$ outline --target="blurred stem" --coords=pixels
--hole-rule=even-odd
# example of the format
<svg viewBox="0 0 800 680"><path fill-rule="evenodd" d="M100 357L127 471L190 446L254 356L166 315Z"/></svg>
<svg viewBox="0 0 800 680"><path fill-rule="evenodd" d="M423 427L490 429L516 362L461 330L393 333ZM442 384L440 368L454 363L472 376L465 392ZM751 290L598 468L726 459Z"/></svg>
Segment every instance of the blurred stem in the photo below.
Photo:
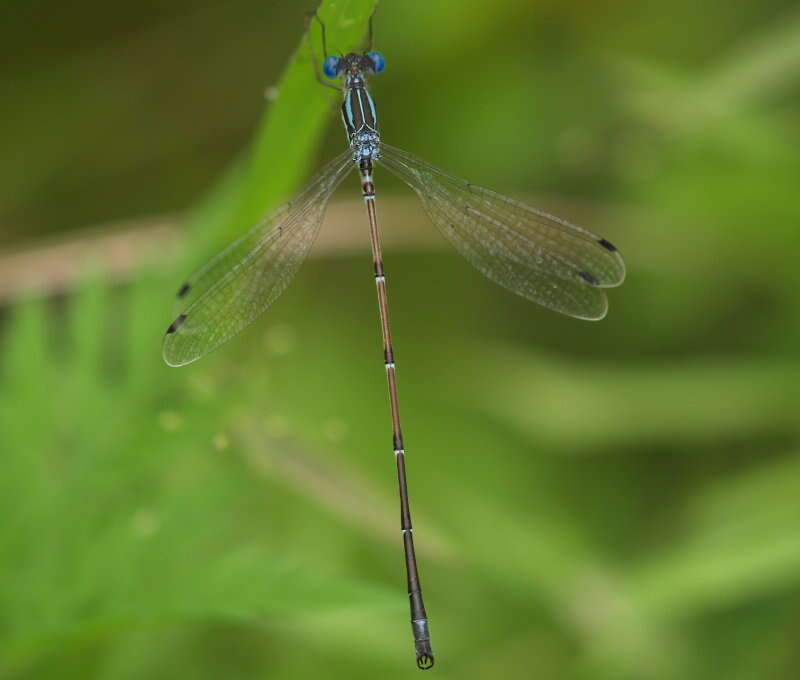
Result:
<svg viewBox="0 0 800 680"><path fill-rule="evenodd" d="M683 79L658 67L627 59L620 59L616 61L640 87L632 100L633 108L650 122L669 129L697 128L739 113L794 85L800 62L800 14L794 10L767 29L763 30L755 39L742 43L709 68L705 75Z"/></svg>

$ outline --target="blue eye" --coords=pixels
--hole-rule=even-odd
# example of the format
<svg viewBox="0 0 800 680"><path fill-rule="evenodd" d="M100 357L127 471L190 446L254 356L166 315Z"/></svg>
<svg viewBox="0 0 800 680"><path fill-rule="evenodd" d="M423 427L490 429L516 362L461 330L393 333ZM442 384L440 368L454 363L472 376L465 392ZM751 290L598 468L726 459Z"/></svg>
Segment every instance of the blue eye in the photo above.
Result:
<svg viewBox="0 0 800 680"><path fill-rule="evenodd" d="M385 66L385 60L382 54L374 51L370 51L372 52L367 52L366 56L370 59L373 65L373 69L375 74L379 74L384 70Z"/></svg>
<svg viewBox="0 0 800 680"><path fill-rule="evenodd" d="M338 67L340 58L336 56L329 56L324 62L323 67L323 71L326 76L331 79L338 77Z"/></svg>

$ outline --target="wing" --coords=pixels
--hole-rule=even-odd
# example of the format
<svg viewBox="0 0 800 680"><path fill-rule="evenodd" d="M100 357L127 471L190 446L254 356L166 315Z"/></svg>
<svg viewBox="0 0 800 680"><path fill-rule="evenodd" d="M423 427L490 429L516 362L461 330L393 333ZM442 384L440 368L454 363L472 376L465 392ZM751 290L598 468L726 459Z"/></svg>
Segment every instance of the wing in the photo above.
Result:
<svg viewBox="0 0 800 680"><path fill-rule="evenodd" d="M285 289L301 265L316 237L329 199L334 190L353 167L352 152L348 149L322 169L314 179L290 202L285 204L234 242L193 275L178 291L178 299L185 307L168 328L163 344L163 358L171 366L181 366L199 359L240 332L273 303Z"/></svg>
<svg viewBox="0 0 800 680"><path fill-rule="evenodd" d="M429 216L442 233L466 259L487 277L511 291L551 309L576 318L595 320L603 318L607 310L607 300L603 288L619 286L625 278L625 267L621 255L609 241L582 228L485 188L477 186L443 172L405 151L382 143L379 162L405 182L419 195Z"/></svg>

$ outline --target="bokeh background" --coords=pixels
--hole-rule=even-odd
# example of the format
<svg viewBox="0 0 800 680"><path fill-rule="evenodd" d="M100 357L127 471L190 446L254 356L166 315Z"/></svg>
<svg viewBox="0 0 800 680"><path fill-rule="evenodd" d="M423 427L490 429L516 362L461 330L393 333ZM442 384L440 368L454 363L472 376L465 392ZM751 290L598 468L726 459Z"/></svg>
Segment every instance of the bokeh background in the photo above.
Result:
<svg viewBox="0 0 800 680"><path fill-rule="evenodd" d="M669 3L494 0L383 0L375 19L376 45L387 57L387 72L372 81L385 139L474 182L520 197L607 236L625 254L629 280L610 294L610 314L600 324L576 321L545 311L483 279L444 245L408 190L381 174L377 178L417 543L440 678L796 679L800 662L800 356L800 228L800 11L792 0L675 0ZM414 675L388 414L366 225L354 175L334 197L317 247L286 294L246 333L196 365L170 370L160 360L160 337L173 316L172 295L189 270L295 188L345 144L334 95L314 82L303 38L305 3L245 0L114 3L6 2L0 12L0 149L0 678L394 678ZM332 49L346 51L362 39L371 1L324 2Z"/></svg>

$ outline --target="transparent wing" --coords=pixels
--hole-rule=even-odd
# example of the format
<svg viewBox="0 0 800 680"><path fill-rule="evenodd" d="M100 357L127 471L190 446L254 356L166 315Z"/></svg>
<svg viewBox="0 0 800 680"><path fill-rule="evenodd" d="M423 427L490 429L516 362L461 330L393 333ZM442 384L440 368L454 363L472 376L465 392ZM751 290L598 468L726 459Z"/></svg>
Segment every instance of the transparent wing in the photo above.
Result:
<svg viewBox="0 0 800 680"><path fill-rule="evenodd" d="M316 237L330 196L342 180L353 167L352 152L348 149L322 169L301 193L248 231L195 273L177 292L184 309L168 328L163 344L163 357L168 365L177 366L188 364L202 357L240 332L273 303L285 289L301 265Z"/></svg>
<svg viewBox="0 0 800 680"><path fill-rule="evenodd" d="M382 143L379 162L405 182L419 195L429 216L442 233L464 257L488 278L516 293L548 308L576 318L595 320L603 318L607 310L607 300L603 288L619 286L625 278L625 267L621 255L609 241L584 229L485 188L477 186L443 172L409 153Z"/></svg>

